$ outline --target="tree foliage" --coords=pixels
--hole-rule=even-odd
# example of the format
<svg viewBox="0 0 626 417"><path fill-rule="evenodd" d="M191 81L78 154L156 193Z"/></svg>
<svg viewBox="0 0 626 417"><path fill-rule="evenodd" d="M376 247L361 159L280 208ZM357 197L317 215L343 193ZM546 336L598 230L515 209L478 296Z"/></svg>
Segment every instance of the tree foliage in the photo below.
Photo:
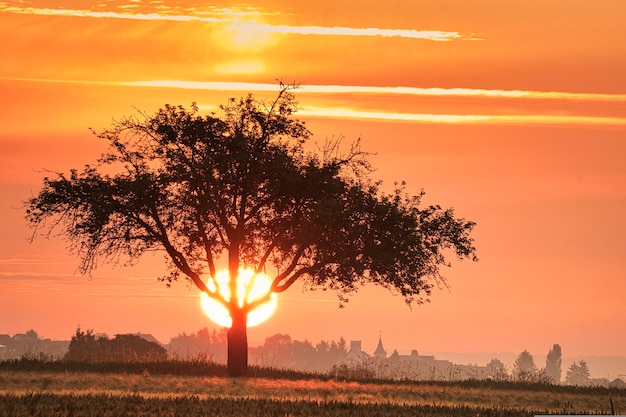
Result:
<svg viewBox="0 0 626 417"><path fill-rule="evenodd" d="M546 366L544 370L545 374L550 377L553 383L560 383L562 371L561 364L562 366L561 348L559 344L554 344L548 353L546 359Z"/></svg>
<svg viewBox="0 0 626 417"><path fill-rule="evenodd" d="M574 362L568 369L566 374L565 383L569 385L578 385L580 386L589 385L590 381L590 372L586 361L580 360L578 363Z"/></svg>
<svg viewBox="0 0 626 417"><path fill-rule="evenodd" d="M167 353L165 349L157 343L146 340L137 335L129 334L118 334L112 339L105 337L96 337L91 330L83 331L78 327L75 334L76 335L72 336L69 347L64 359L69 361L84 362L146 362L163 361L167 359Z"/></svg>
<svg viewBox="0 0 626 417"><path fill-rule="evenodd" d="M487 374L487 378L498 381L503 381L508 379L508 376L506 368L503 362L496 358L492 358L486 366Z"/></svg>
<svg viewBox="0 0 626 417"><path fill-rule="evenodd" d="M529 382L534 381L538 373L533 357L528 351L524 350L524 351L520 353L513 366L513 376L516 380L525 382Z"/></svg>
<svg viewBox="0 0 626 417"><path fill-rule="evenodd" d="M226 363L227 353L227 338L226 329L214 329L210 331L205 327L196 333L187 334L183 333L175 337L171 338L168 348L169 353L175 358L201 360L216 363Z"/></svg>
<svg viewBox="0 0 626 417"><path fill-rule="evenodd" d="M273 102L257 101L250 95L221 106L221 115L201 115L195 105L188 109L167 105L153 115L142 114L121 120L96 136L109 143L109 150L95 165L45 178L42 191L25 203L27 221L34 227L34 235L57 232L65 236L80 260L80 272L87 273L103 262L133 264L145 252L159 250L166 254L167 272L161 279L169 283L183 277L230 310L233 323L229 336L229 347L246 345L245 327L248 313L268 300L271 293L281 293L300 280L308 289L322 288L336 291L342 301L363 284L372 283L399 293L408 304L427 301L435 284L446 284L440 268L450 265L447 255L476 260L474 243L470 235L475 223L456 217L453 210L434 205L420 206L422 194L410 195L402 184L389 194L381 191L381 183L370 180L370 165L358 142L343 151L339 142L331 142L315 153L304 147L310 135L304 123L291 117L297 108L291 87L283 86ZM237 293L238 270L245 267L258 272L273 270L270 292L252 301ZM218 262L225 257L230 275L230 299L222 295L215 277ZM246 355L242 347L236 355Z"/></svg>

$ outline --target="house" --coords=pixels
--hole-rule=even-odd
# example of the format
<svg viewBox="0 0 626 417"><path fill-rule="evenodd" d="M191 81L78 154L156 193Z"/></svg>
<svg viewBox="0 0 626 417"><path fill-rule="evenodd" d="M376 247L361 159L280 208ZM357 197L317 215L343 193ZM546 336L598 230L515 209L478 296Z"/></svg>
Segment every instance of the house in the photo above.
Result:
<svg viewBox="0 0 626 417"><path fill-rule="evenodd" d="M361 364L365 362L371 358L366 352L362 351L361 341L350 341L350 349L345 357L340 361L339 361L338 365L356 365Z"/></svg>
<svg viewBox="0 0 626 417"><path fill-rule="evenodd" d="M155 343L159 345L159 346L163 346L163 344L157 340L154 336L150 334L136 333L135 335L149 342Z"/></svg>
<svg viewBox="0 0 626 417"><path fill-rule="evenodd" d="M613 388L626 389L626 382L622 379L618 377L619 378L616 378L607 385L611 388Z"/></svg>
<svg viewBox="0 0 626 417"><path fill-rule="evenodd" d="M351 341L350 349L344 358L335 364L335 368L342 370L342 373L348 375L353 371L366 372L375 377L393 379L434 380L456 380L472 378L485 378L487 374L486 367L467 365L457 365L447 360L439 360L431 355L420 355L415 349L408 355L402 355L395 351L389 356L384 348L382 338L380 337L375 351L370 355L363 351L361 347L361 341Z"/></svg>

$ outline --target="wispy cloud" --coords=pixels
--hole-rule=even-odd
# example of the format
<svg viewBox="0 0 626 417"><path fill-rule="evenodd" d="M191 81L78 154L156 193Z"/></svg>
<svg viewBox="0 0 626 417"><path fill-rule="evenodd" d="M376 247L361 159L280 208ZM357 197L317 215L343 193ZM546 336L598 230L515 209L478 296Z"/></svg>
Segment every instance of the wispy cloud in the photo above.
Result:
<svg viewBox="0 0 626 417"><path fill-rule="evenodd" d="M550 99L567 100L605 101L626 101L626 94L579 93L550 91L535 91L463 88L425 88L401 86L361 86L339 85L304 85L299 88L299 93L329 94L381 94L428 96L455 96L478 97ZM218 91L277 91L277 84L265 83L188 81L178 80L155 80L151 81L137 81L119 82L120 85L133 86L190 89Z"/></svg>
<svg viewBox="0 0 626 417"><path fill-rule="evenodd" d="M448 41L460 39L471 40L480 40L476 35L464 35L457 32L415 30L411 29L392 29L370 28L335 27L313 26L303 26L273 25L249 23L243 23L236 29L244 31L265 32L283 34L314 35L322 36L326 35L339 36L360 36L373 37L373 36L421 39L437 41Z"/></svg>
<svg viewBox="0 0 626 417"><path fill-rule="evenodd" d="M176 15L153 13L123 13L112 11L99 11L84 9L62 9L42 8L26 7L4 6L0 6L0 12L29 15L52 16L80 17L103 18L162 21L196 21L214 23L228 21L223 18L208 16Z"/></svg>
<svg viewBox="0 0 626 417"><path fill-rule="evenodd" d="M350 107L331 107L313 106L302 103L302 107L298 114L303 116L314 117L379 120L430 123L509 124L574 125L626 126L626 117L622 117L595 115L565 114L561 112L536 114L441 114L398 112L390 110L366 110ZM615 103L626 102L626 94L577 93L552 91L497 90L462 88L424 88L400 86L373 86L305 85L298 91L299 95L373 94L384 95L398 95L481 98L491 100L505 99L510 100L557 100L575 102L600 102ZM277 84L267 83L181 81L183 80L120 81L56 80L5 78L12 80L35 82L150 88L166 88L204 90L220 92L276 92L278 88ZM215 110L216 106L199 106L206 110Z"/></svg>
<svg viewBox="0 0 626 417"><path fill-rule="evenodd" d="M65 265L69 263L66 261L50 259L34 258L7 258L5 259L0 259L0 266L15 265Z"/></svg>
<svg viewBox="0 0 626 417"><path fill-rule="evenodd" d="M339 85L301 85L298 90L298 94L364 94L387 95L440 96L468 97L545 99L562 100L587 101L626 102L626 94L582 93L555 91L510 90L490 89L456 88L425 88L401 86L361 86ZM276 83L221 82L173 80L125 81L62 80L54 79L11 78L0 78L6 80L37 82L114 86L165 88L214 91L243 92L277 92L279 87Z"/></svg>
<svg viewBox="0 0 626 417"><path fill-rule="evenodd" d="M63 9L10 6L0 4L0 12L31 15L79 17L160 21L219 23L230 25L230 29L242 32L280 34L312 35L323 36L381 37L388 37L418 39L436 41L467 40L477 40L481 39L475 34L462 34L458 32L448 31L380 28L360 28L337 26L332 27L313 25L304 26L282 25L276 25L256 22L253 16L260 13L252 12L244 12L234 9L229 12L224 9L214 12L208 12L192 14L180 14L168 12L138 13L111 11L101 11L86 9Z"/></svg>
<svg viewBox="0 0 626 417"><path fill-rule="evenodd" d="M531 114L517 115L485 115L433 114L399 113L394 112L370 111L336 107L306 107L298 111L300 115L315 117L350 119L379 120L430 123L461 124L509 124L532 125L586 125L609 126L626 126L626 118L593 116Z"/></svg>
<svg viewBox="0 0 626 417"><path fill-rule="evenodd" d="M22 280L39 280L43 278L50 279L60 279L75 278L78 276L71 274L66 273L48 272L21 271L15 272L10 272L0 271L0 281L16 278L20 278Z"/></svg>

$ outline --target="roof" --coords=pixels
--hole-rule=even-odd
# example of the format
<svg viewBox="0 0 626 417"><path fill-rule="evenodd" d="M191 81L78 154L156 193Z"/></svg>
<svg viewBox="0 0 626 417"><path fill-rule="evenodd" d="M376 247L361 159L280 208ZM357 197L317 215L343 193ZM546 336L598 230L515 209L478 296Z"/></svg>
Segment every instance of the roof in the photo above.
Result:
<svg viewBox="0 0 626 417"><path fill-rule="evenodd" d="M382 336L380 336L379 340L378 345L374 353L374 356L379 357L386 357L386 352L383 347L382 340Z"/></svg>
<svg viewBox="0 0 626 417"><path fill-rule="evenodd" d="M625 382L620 378L618 377L609 383L609 387L618 388L626 388L626 382Z"/></svg>
<svg viewBox="0 0 626 417"><path fill-rule="evenodd" d="M149 342L151 342L155 343L159 345L162 345L155 337L150 334L136 333L135 335Z"/></svg>

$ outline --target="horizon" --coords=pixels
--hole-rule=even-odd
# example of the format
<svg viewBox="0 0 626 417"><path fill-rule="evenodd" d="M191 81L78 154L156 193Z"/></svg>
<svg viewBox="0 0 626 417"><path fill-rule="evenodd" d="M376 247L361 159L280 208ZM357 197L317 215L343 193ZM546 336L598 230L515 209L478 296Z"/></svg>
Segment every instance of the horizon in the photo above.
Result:
<svg viewBox="0 0 626 417"><path fill-rule="evenodd" d="M251 92L258 98L272 98L278 90L276 79L303 83L296 94L301 110L294 116L306 122L313 135L309 146L342 136L345 147L359 138L386 191L397 181L405 181L411 195L425 189L424 203L455 208L455 215L477 223L473 236L480 261L452 262L452 267L443 271L451 288L434 288L430 303L408 308L400 297L378 287L362 287L342 309L333 291L307 291L300 284L279 295L275 313L265 322L247 331L251 345L279 332L297 339L365 340L366 334L383 335L385 346L429 352L545 352L558 343L567 357L626 357L625 263L626 243L626 77L626 46L623 25L626 3L600 0L592 4L531 1L504 5L492 0L480 0L471 6L460 0L414 2L406 0L391 6L381 0L291 4L285 1L203 4L188 0L169 5L139 0L116 0L100 5L86 5L77 0L62 0L52 8L42 0L26 2L10 0L0 3L0 52L5 59L0 70L0 119L4 124L0 137L0 265L2 332L14 334L33 328L52 339L73 333L77 326L108 334L147 329L159 340L212 325L200 307L200 292L181 281L168 288L154 279L163 272L162 255L146 256L131 268L102 265L89 277L76 274L78 260L67 253L63 239L27 241L30 236L21 203L39 190L46 171L63 172L95 162L105 147L89 132L110 127L111 121L143 111L151 114L166 103L188 106L194 101L205 115L227 100Z"/></svg>
<svg viewBox="0 0 626 417"><path fill-rule="evenodd" d="M605 355L562 355L562 361L563 378L570 365L585 359L589 367L591 379L600 379L605 378L609 380L626 377L626 355L621 356ZM433 356L437 360L447 360L456 365L484 366L493 359L501 360L510 372L513 368L513 364L522 351L516 352L486 352L424 351L418 351L419 356ZM94 336L111 338L121 334L144 336L149 336L155 340L162 346L169 347L173 340L182 336L192 336L205 329L211 332L215 330L219 331L226 328L218 327L199 329L194 332L182 332L175 336L171 336L168 342L164 343L150 332L140 331L124 333L110 333L99 332L95 329L80 329L84 331L89 330L93 331ZM313 340L305 339L299 340L288 335L292 341L309 342L314 347L319 343L325 341L329 343L338 342L344 338L347 352L350 352L352 341L360 342L361 351L373 356L378 344L378 339L370 341L369 339L347 339L341 336L337 339L327 339ZM546 361L547 351L543 352L530 352L538 369L543 369ZM31 330L36 332L39 340L44 341L49 340L53 342L70 342L72 337L56 339L43 336L32 328L26 331L13 334L8 336L22 335ZM395 347L386 346L385 350L387 359L395 350L401 355L412 355L416 349L412 348L399 349ZM267 340L250 342L249 349L255 349L262 348ZM382 338L383 347L386 343ZM269 338L277 335L268 335ZM0 330L0 335L4 334Z"/></svg>

